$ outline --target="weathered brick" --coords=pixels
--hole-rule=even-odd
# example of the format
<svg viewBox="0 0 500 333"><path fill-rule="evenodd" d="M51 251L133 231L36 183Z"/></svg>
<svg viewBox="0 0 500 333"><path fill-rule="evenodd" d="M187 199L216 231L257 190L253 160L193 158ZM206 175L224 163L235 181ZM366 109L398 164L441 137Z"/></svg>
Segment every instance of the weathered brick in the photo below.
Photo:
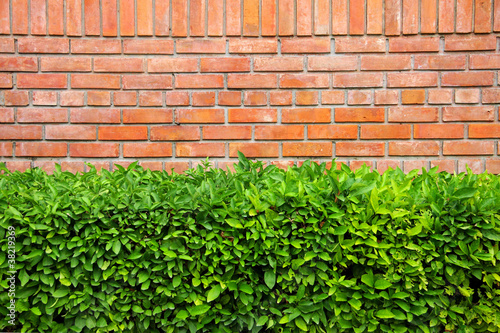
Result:
<svg viewBox="0 0 500 333"><path fill-rule="evenodd" d="M195 141L200 140L200 130L199 126L185 126L170 125L166 126L155 126L151 127L151 140L158 141L156 140L167 141Z"/></svg>
<svg viewBox="0 0 500 333"><path fill-rule="evenodd" d="M384 122L385 112L383 108L335 108L335 121L338 122Z"/></svg>
<svg viewBox="0 0 500 333"><path fill-rule="evenodd" d="M270 143L246 143L231 142L229 145L229 157L238 157L238 150L244 154L249 157L279 157L279 144L274 142Z"/></svg>
<svg viewBox="0 0 500 333"><path fill-rule="evenodd" d="M436 141L414 141L410 142L389 142L389 155L394 156L394 155L401 156L435 156L439 155L439 143Z"/></svg>
<svg viewBox="0 0 500 333"><path fill-rule="evenodd" d="M255 139L258 140L304 140L304 125L268 125L266 126L255 126Z"/></svg>
<svg viewBox="0 0 500 333"><path fill-rule="evenodd" d="M358 125L308 125L308 139L329 139L333 140L351 139L356 139L358 135Z"/></svg>
<svg viewBox="0 0 500 333"><path fill-rule="evenodd" d="M319 156L332 157L332 142L283 142L283 157L295 156L299 156L301 157L308 156L321 157Z"/></svg>
<svg viewBox="0 0 500 333"><path fill-rule="evenodd" d="M494 141L444 141L443 144L443 155L494 155Z"/></svg>
<svg viewBox="0 0 500 333"><path fill-rule="evenodd" d="M220 109L177 109L175 112L175 122L178 123L224 123L224 110Z"/></svg>
<svg viewBox="0 0 500 333"><path fill-rule="evenodd" d="M414 139L457 139L464 138L464 125L460 124L414 124Z"/></svg>
<svg viewBox="0 0 500 333"><path fill-rule="evenodd" d="M173 116L172 109L144 109L123 109L123 123L171 123L173 120Z"/></svg>
<svg viewBox="0 0 500 333"><path fill-rule="evenodd" d="M134 157L138 158L151 157L168 157L172 156L172 143L123 143L123 157Z"/></svg>
<svg viewBox="0 0 500 333"><path fill-rule="evenodd" d="M292 108L290 109L286 108L282 110L282 123L331 123L331 108Z"/></svg>
<svg viewBox="0 0 500 333"><path fill-rule="evenodd" d="M385 146L383 142L337 142L335 145L336 156L385 156Z"/></svg>
<svg viewBox="0 0 500 333"><path fill-rule="evenodd" d="M442 113L443 111L443 121L447 122L448 121L494 121L494 111L493 107L489 106L461 106L459 107L444 107Z"/></svg>
<svg viewBox="0 0 500 333"><path fill-rule="evenodd" d="M262 123L277 122L277 109L257 108L251 109L228 109L228 121L231 123Z"/></svg>

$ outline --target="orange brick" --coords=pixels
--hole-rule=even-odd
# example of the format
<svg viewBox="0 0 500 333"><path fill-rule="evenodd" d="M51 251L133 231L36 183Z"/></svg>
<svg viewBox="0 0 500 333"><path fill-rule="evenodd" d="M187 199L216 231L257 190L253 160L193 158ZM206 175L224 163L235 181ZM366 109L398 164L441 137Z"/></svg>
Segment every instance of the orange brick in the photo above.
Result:
<svg viewBox="0 0 500 333"><path fill-rule="evenodd" d="M477 0L475 2L475 6L474 15L475 13L474 22L474 33L487 33L491 32L492 18L492 13L491 8L492 0Z"/></svg>
<svg viewBox="0 0 500 333"><path fill-rule="evenodd" d="M242 104L241 96L241 92L237 91L220 91L218 94L218 103L219 105L230 106L238 106Z"/></svg>
<svg viewBox="0 0 500 333"><path fill-rule="evenodd" d="M339 37L335 39L335 53L346 53L377 52L386 52L385 42L385 38L373 37Z"/></svg>
<svg viewBox="0 0 500 333"><path fill-rule="evenodd" d="M136 58L114 58L102 57L100 58L94 58L94 72L122 72L124 73L129 72L143 72L143 60Z"/></svg>
<svg viewBox="0 0 500 333"><path fill-rule="evenodd" d="M419 90L402 90L401 95L402 100L402 104L424 104L425 102L425 90L421 89L417 89Z"/></svg>
<svg viewBox="0 0 500 333"><path fill-rule="evenodd" d="M451 104L452 102L452 90L450 89L429 89L428 92L428 103L431 104Z"/></svg>
<svg viewBox="0 0 500 333"><path fill-rule="evenodd" d="M215 92L193 92L192 95L192 105L195 106L214 106L215 104Z"/></svg>
<svg viewBox="0 0 500 333"><path fill-rule="evenodd" d="M172 75L123 75L122 78L123 85L123 89L129 90L142 89L146 90L153 89L172 89Z"/></svg>
<svg viewBox="0 0 500 333"><path fill-rule="evenodd" d="M494 72L466 72L462 73L456 72L448 72L443 74L442 72L441 81L442 86L489 86L493 85L494 81Z"/></svg>
<svg viewBox="0 0 500 333"><path fill-rule="evenodd" d="M299 36L312 36L312 2L307 0L298 0L296 5L299 10L297 10L296 25L296 34Z"/></svg>
<svg viewBox="0 0 500 333"><path fill-rule="evenodd" d="M384 173L384 172L390 168L394 170L395 170L401 166L400 161L396 160L381 160L377 161L377 169L380 174Z"/></svg>
<svg viewBox="0 0 500 333"><path fill-rule="evenodd" d="M155 2L155 36L168 36L170 28L170 2L165 1L165 2L161 1Z"/></svg>
<svg viewBox="0 0 500 333"><path fill-rule="evenodd" d="M391 122L438 122L438 107L390 107L388 114L388 121Z"/></svg>
<svg viewBox="0 0 500 333"><path fill-rule="evenodd" d="M482 90L482 103L500 103L500 89L498 88L488 88Z"/></svg>
<svg viewBox="0 0 500 333"><path fill-rule="evenodd" d="M414 141L410 142L389 142L389 155L408 156L435 156L439 155L439 143L436 141Z"/></svg>
<svg viewBox="0 0 500 333"><path fill-rule="evenodd" d="M448 55L415 55L414 65L415 69L430 70L464 70L466 67L466 55Z"/></svg>
<svg viewBox="0 0 500 333"><path fill-rule="evenodd" d="M245 156L250 157L279 157L279 143L244 143L231 142L229 145L229 157L238 157L238 151L242 152Z"/></svg>
<svg viewBox="0 0 500 333"><path fill-rule="evenodd" d="M139 158L150 157L168 157L172 156L172 143L123 143L123 157L135 157Z"/></svg>
<svg viewBox="0 0 500 333"><path fill-rule="evenodd" d="M261 34L264 36L276 36L276 2L272 0L262 0L261 19Z"/></svg>
<svg viewBox="0 0 500 333"><path fill-rule="evenodd" d="M472 173L478 174L483 172L484 171L484 167L483 162L481 159L461 159L459 160L458 161L458 173L460 173L467 172L467 168L469 168L470 169Z"/></svg>
<svg viewBox="0 0 500 333"><path fill-rule="evenodd" d="M12 156L13 154L13 143L11 142L0 142L0 156Z"/></svg>
<svg viewBox="0 0 500 333"><path fill-rule="evenodd" d="M374 70L378 71L385 70L383 71L402 70L407 70L411 69L411 56L407 55L388 55L390 56L382 55L377 55L375 56L361 56L361 70Z"/></svg>
<svg viewBox="0 0 500 333"><path fill-rule="evenodd" d="M162 106L163 104L163 96L161 91L141 91L139 94L139 105L142 106Z"/></svg>
<svg viewBox="0 0 500 333"><path fill-rule="evenodd" d="M461 107L443 107L443 121L494 121L494 111L493 107L489 106L465 106Z"/></svg>
<svg viewBox="0 0 500 333"><path fill-rule="evenodd" d="M329 23L330 15L329 11L330 9L330 1L326 0L314 0L314 35L329 35L329 27L330 21Z"/></svg>
<svg viewBox="0 0 500 333"><path fill-rule="evenodd" d="M383 108L335 108L335 121L338 122L384 122L385 112Z"/></svg>
<svg viewBox="0 0 500 333"><path fill-rule="evenodd" d="M490 36L479 36L476 35L472 36L445 36L445 51L465 51L496 50L496 37L492 35Z"/></svg>
<svg viewBox="0 0 500 333"><path fill-rule="evenodd" d="M47 125L45 128L45 138L48 140L96 140L96 126L80 125Z"/></svg>
<svg viewBox="0 0 500 333"><path fill-rule="evenodd" d="M496 159L490 159L486 160L486 170L491 173L496 174L500 174L500 160Z"/></svg>
<svg viewBox="0 0 500 333"><path fill-rule="evenodd" d="M38 72L38 62L36 57L11 57L7 56L3 57L0 56L0 71L7 72Z"/></svg>
<svg viewBox="0 0 500 333"><path fill-rule="evenodd" d="M162 162L160 161L141 161L140 164L144 169L145 170L150 169L148 170L155 171L162 171L163 169Z"/></svg>
<svg viewBox="0 0 500 333"><path fill-rule="evenodd" d="M12 88L13 86L12 75L10 74L0 74L0 88Z"/></svg>
<svg viewBox="0 0 500 333"><path fill-rule="evenodd" d="M384 73L338 73L333 75L333 87L340 87L357 88L361 88L382 87L383 85Z"/></svg>
<svg viewBox="0 0 500 333"><path fill-rule="evenodd" d="M290 15L294 12L294 0L283 0L278 2L278 13L288 13L288 15L278 15L278 28L279 26L278 34L281 36L290 36L294 34L294 28L295 24L294 15Z"/></svg>
<svg viewBox="0 0 500 333"><path fill-rule="evenodd" d="M121 53L121 44L119 40L109 40L87 39L73 39L71 42L71 52L75 54L116 54Z"/></svg>
<svg viewBox="0 0 500 333"><path fill-rule="evenodd" d="M411 73L387 73L387 86L390 87L434 87L438 85L438 73L434 72L418 73L413 72Z"/></svg>
<svg viewBox="0 0 500 333"><path fill-rule="evenodd" d="M494 155L494 141L444 141L443 144L443 155Z"/></svg>
<svg viewBox="0 0 500 333"><path fill-rule="evenodd" d="M457 0L457 4L456 11L457 9L456 18L456 33L468 33L472 32L472 24L473 4L473 0Z"/></svg>
<svg viewBox="0 0 500 333"><path fill-rule="evenodd" d="M229 36L234 36L241 35L241 1L237 0L226 0L226 9L225 7L226 13L226 34Z"/></svg>
<svg viewBox="0 0 500 333"><path fill-rule="evenodd" d="M367 2L367 32L369 34L382 34L383 30L383 0L372 0Z"/></svg>
<svg viewBox="0 0 500 333"><path fill-rule="evenodd" d="M277 122L277 109L263 109L258 108L256 109L228 109L228 121L231 123L258 123Z"/></svg>
<svg viewBox="0 0 500 333"><path fill-rule="evenodd" d="M111 0L102 0L102 30L103 36L108 36L112 37L117 36L117 1ZM61 19L62 21L62 16Z"/></svg>
<svg viewBox="0 0 500 333"><path fill-rule="evenodd" d="M25 106L29 104L29 96L28 91L4 91L4 102L6 106Z"/></svg>
<svg viewBox="0 0 500 333"><path fill-rule="evenodd" d="M277 90L279 91L270 91L270 105L292 105L292 93L293 92L289 91Z"/></svg>
<svg viewBox="0 0 500 333"><path fill-rule="evenodd" d="M454 30L454 20L455 16L454 9L454 5L455 1L451 0L439 0L439 17L438 19L439 25L438 29L439 33L452 33Z"/></svg>
<svg viewBox="0 0 500 333"><path fill-rule="evenodd" d="M61 89L67 87L67 74L31 74L18 73L17 76L17 88L37 88L42 89L46 88L51 89Z"/></svg>
<svg viewBox="0 0 500 333"><path fill-rule="evenodd" d="M373 103L373 95L371 91L372 90L349 90L348 93L348 105L368 105L372 103Z"/></svg>
<svg viewBox="0 0 500 333"><path fill-rule="evenodd" d="M175 112L175 119L176 123L224 123L224 109L177 109Z"/></svg>
<svg viewBox="0 0 500 333"><path fill-rule="evenodd" d="M244 105L255 106L262 106L267 104L267 95L266 91L245 91L244 94Z"/></svg>
<svg viewBox="0 0 500 333"><path fill-rule="evenodd" d="M91 91L87 92L87 104L90 106L107 106L111 105L110 92L106 91Z"/></svg>
<svg viewBox="0 0 500 333"><path fill-rule="evenodd" d="M95 36L99 36L100 32L100 2L97 0L83 0L84 6L84 17L85 35L89 36L91 35Z"/></svg>
<svg viewBox="0 0 500 333"><path fill-rule="evenodd" d="M458 89L456 90L455 91L455 102L461 104L472 104L479 103L480 99L480 90L478 89Z"/></svg>
<svg viewBox="0 0 500 333"><path fill-rule="evenodd" d="M308 125L308 139L332 139L330 140L339 139L343 140L348 139L357 139L358 133L358 125Z"/></svg>
<svg viewBox="0 0 500 333"><path fill-rule="evenodd" d="M228 74L227 82L228 88L232 89L233 88L242 89L246 88L251 89L277 88L277 76L274 74Z"/></svg>
<svg viewBox="0 0 500 333"><path fill-rule="evenodd" d="M396 35L401 35L401 0L385 0L385 34L389 36Z"/></svg>
<svg viewBox="0 0 500 333"><path fill-rule="evenodd" d="M203 126L203 139L206 140L247 140L251 139L252 135L252 126L238 126L232 125L230 126Z"/></svg>
<svg viewBox="0 0 500 333"><path fill-rule="evenodd" d="M208 12L207 22L208 20L207 28L207 32L208 36L222 36L223 32L224 4L224 0L209 0L207 5L210 9Z"/></svg>
<svg viewBox="0 0 500 333"><path fill-rule="evenodd" d="M349 162L349 168L352 170L356 170L366 165L367 166L370 168L370 171L373 167L373 161L354 160Z"/></svg>
<svg viewBox="0 0 500 333"><path fill-rule="evenodd" d="M417 34L419 31L419 26L418 22L419 14L419 3L415 1L409 0L403 0L403 34L407 35L412 34Z"/></svg>
<svg viewBox="0 0 500 333"><path fill-rule="evenodd" d="M99 126L98 131L98 139L101 140L146 140L148 137L148 128L145 126Z"/></svg>
<svg viewBox="0 0 500 333"><path fill-rule="evenodd" d="M71 74L71 87L78 89L120 89L120 75L98 74Z"/></svg>
<svg viewBox="0 0 500 333"><path fill-rule="evenodd" d="M137 21L137 32L138 36L151 36L153 33L153 11L152 0L143 0L136 3Z"/></svg>
<svg viewBox="0 0 500 333"><path fill-rule="evenodd" d="M347 5L347 0L332 0L331 7L331 13L332 35L347 35L347 20L348 16Z"/></svg>
<svg viewBox="0 0 500 333"><path fill-rule="evenodd" d="M317 57L308 57L308 71L353 71L357 69L358 65L358 61L357 57L353 56L337 56L333 57L323 56Z"/></svg>
<svg viewBox="0 0 500 333"><path fill-rule="evenodd" d="M500 124L470 124L468 125L469 131L469 138L500 138Z"/></svg>
<svg viewBox="0 0 500 333"><path fill-rule="evenodd" d="M269 125L267 126L255 126L255 139L258 140L304 140L304 125Z"/></svg>
<svg viewBox="0 0 500 333"><path fill-rule="evenodd" d="M91 58L71 57L41 57L41 71L43 72L47 71L54 72L90 72L92 69Z"/></svg>
<svg viewBox="0 0 500 333"><path fill-rule="evenodd" d="M128 123L171 123L173 120L172 109L123 109L123 123L127 124Z"/></svg>
<svg viewBox="0 0 500 333"><path fill-rule="evenodd" d="M380 142L337 142L335 145L336 156L385 156L385 147L384 143Z"/></svg>
<svg viewBox="0 0 500 333"><path fill-rule="evenodd" d="M280 74L280 88L329 88L329 74Z"/></svg>
<svg viewBox="0 0 500 333"><path fill-rule="evenodd" d="M115 109L104 108L100 109L70 109L70 117L71 123L98 123L96 124L105 123L120 123L120 109Z"/></svg>
<svg viewBox="0 0 500 333"><path fill-rule="evenodd" d="M36 125L22 125L24 126L16 125L0 125L0 140L42 140L42 126Z"/></svg>
<svg viewBox="0 0 500 333"><path fill-rule="evenodd" d="M184 126L171 125L167 126L151 126L151 140L158 141L156 140L167 141L195 141L200 140L200 130L199 126Z"/></svg>
<svg viewBox="0 0 500 333"><path fill-rule="evenodd" d="M389 52L409 52L413 53L418 52L439 52L439 37L396 37L389 39Z"/></svg>
<svg viewBox="0 0 500 333"><path fill-rule="evenodd" d="M302 57L255 57L254 60L254 70L258 72L261 71L269 71L273 72L278 71L302 71L304 66Z"/></svg>
<svg viewBox="0 0 500 333"><path fill-rule="evenodd" d="M363 35L365 31L365 0L349 0L349 33L352 35Z"/></svg>
<svg viewBox="0 0 500 333"><path fill-rule="evenodd" d="M119 157L119 143L70 143L69 145L70 157L90 157L94 158L101 157Z"/></svg>
<svg viewBox="0 0 500 333"><path fill-rule="evenodd" d="M277 53L278 49L278 43L276 39L272 38L268 39L251 39L253 40L245 39L229 39L229 53L238 53L242 54L255 53L268 53L273 54Z"/></svg>
<svg viewBox="0 0 500 333"><path fill-rule="evenodd" d="M12 16L12 34L28 34L28 0L13 0L11 3L12 8L11 12Z"/></svg>
<svg viewBox="0 0 500 333"><path fill-rule="evenodd" d="M66 30L68 36L82 36L82 5L81 0L66 0Z"/></svg>
<svg viewBox="0 0 500 333"><path fill-rule="evenodd" d="M430 33L436 33L437 23L437 0L421 0L421 13L420 15L421 33L425 34Z"/></svg>
<svg viewBox="0 0 500 333"><path fill-rule="evenodd" d="M189 167L189 162L165 162L165 171L168 171L169 174L173 172L172 171L176 173L182 173L188 169Z"/></svg>
<svg viewBox="0 0 500 333"><path fill-rule="evenodd" d="M33 91L32 94L33 105L48 105L53 106L57 105L57 92L53 91Z"/></svg>
<svg viewBox="0 0 500 333"><path fill-rule="evenodd" d="M331 157L332 155L332 142L283 142L283 157L298 156L302 157L307 156L313 156L318 157L322 156Z"/></svg>
<svg viewBox="0 0 500 333"><path fill-rule="evenodd" d="M171 35L177 37L183 37L187 36L188 25L188 5L187 1L179 0L172 0L172 12Z"/></svg>
<svg viewBox="0 0 500 333"><path fill-rule="evenodd" d="M243 35L248 36L259 36L259 0L243 0Z"/></svg>
<svg viewBox="0 0 500 333"><path fill-rule="evenodd" d="M411 125L360 125L360 138L363 139L411 139Z"/></svg>
<svg viewBox="0 0 500 333"><path fill-rule="evenodd" d="M65 143L34 142L16 142L16 156L43 157L65 157L67 154L67 144Z"/></svg>
<svg viewBox="0 0 500 333"><path fill-rule="evenodd" d="M330 38L285 38L281 40L281 50L283 54L290 53L315 53L313 54L322 53L330 53Z"/></svg>
<svg viewBox="0 0 500 333"><path fill-rule="evenodd" d="M2 37L4 38L0 39L0 53L14 53L15 51L14 38L10 38Z"/></svg>
<svg viewBox="0 0 500 333"><path fill-rule="evenodd" d="M19 108L17 111L17 121L20 123L55 123L59 122L63 123L68 121L68 115L66 109L47 108L48 109L40 108Z"/></svg>
<svg viewBox="0 0 500 333"><path fill-rule="evenodd" d="M0 108L0 123L14 123L14 108Z"/></svg>
<svg viewBox="0 0 500 333"><path fill-rule="evenodd" d="M318 103L318 91L297 91L296 94L296 105L317 105Z"/></svg>
<svg viewBox="0 0 500 333"><path fill-rule="evenodd" d="M282 109L282 123L331 123L331 108L293 108L291 109Z"/></svg>
<svg viewBox="0 0 500 333"><path fill-rule="evenodd" d="M344 104L345 102L345 95L344 91L340 90L330 90L326 91L322 91L321 94L321 100L322 104Z"/></svg>
<svg viewBox="0 0 500 333"><path fill-rule="evenodd" d="M378 90L376 91L375 92L375 105L391 105L398 104L398 91L396 90Z"/></svg>
<svg viewBox="0 0 500 333"><path fill-rule="evenodd" d="M178 74L175 79L175 88L199 89L218 88L224 88L224 79L223 75L213 74L198 74L194 75L184 74Z"/></svg>
<svg viewBox="0 0 500 333"><path fill-rule="evenodd" d="M190 143L180 142L176 144L176 156L181 157L225 157L225 143Z"/></svg>
<svg viewBox="0 0 500 333"><path fill-rule="evenodd" d="M201 58L201 72L250 72L250 58L243 58L237 57L239 58Z"/></svg>
<svg viewBox="0 0 500 333"><path fill-rule="evenodd" d="M294 163L294 161L271 161L271 163L270 164L275 166L281 169L286 170L289 168L287 167L293 167Z"/></svg>
<svg viewBox="0 0 500 333"><path fill-rule="evenodd" d="M455 160L432 160L431 162L430 160L431 168L433 168L437 166L439 172L443 172L454 173L456 169L455 168Z"/></svg>
<svg viewBox="0 0 500 333"><path fill-rule="evenodd" d="M470 69L500 69L500 54L471 54L470 57L470 64L469 62Z"/></svg>
<svg viewBox="0 0 500 333"><path fill-rule="evenodd" d="M186 39L184 40L180 39L176 41L176 49L177 53L183 53L206 54L224 54L226 49L226 44L225 39Z"/></svg>
<svg viewBox="0 0 500 333"><path fill-rule="evenodd" d="M185 106L189 105L189 93L185 91L167 91L166 93L165 91L166 99L166 105L169 106Z"/></svg>
<svg viewBox="0 0 500 333"><path fill-rule="evenodd" d="M403 171L406 173L408 173L413 170L419 170L418 174L420 174L422 173L421 169L423 168L427 170L428 170L428 163L427 161L419 160L406 160L408 161L403 161Z"/></svg>
<svg viewBox="0 0 500 333"><path fill-rule="evenodd" d="M5 35L7 35L11 33L10 26L10 3L5 1L0 3L0 34Z"/></svg>
<svg viewBox="0 0 500 333"><path fill-rule="evenodd" d="M174 44L173 40L143 39L125 39L123 42L123 50L125 54L174 54Z"/></svg>
<svg viewBox="0 0 500 333"><path fill-rule="evenodd" d="M414 138L419 139L457 139L464 138L464 125L460 124L414 124Z"/></svg>

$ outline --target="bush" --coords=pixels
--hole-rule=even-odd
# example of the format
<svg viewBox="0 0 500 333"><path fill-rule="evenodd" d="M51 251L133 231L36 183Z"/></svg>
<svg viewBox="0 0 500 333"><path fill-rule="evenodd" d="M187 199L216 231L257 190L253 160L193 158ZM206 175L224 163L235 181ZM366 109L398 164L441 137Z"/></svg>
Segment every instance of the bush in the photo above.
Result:
<svg viewBox="0 0 500 333"><path fill-rule="evenodd" d="M134 163L127 170L92 172L76 175L58 170L51 176L38 169L0 175L0 274L3 288L8 288L8 228L15 229L16 326L9 326L6 306L1 307L0 329L45 332L90 331L165 332L343 332L444 332L498 331L500 327L500 252L500 177L489 174L466 174L452 175L432 169L419 175L416 170L406 175L399 169L379 175L365 167L354 173L344 165L341 170L326 170L325 164L308 163L285 171L240 157L235 173L201 166L183 175L144 171ZM4 291L1 304L9 304L10 300Z"/></svg>

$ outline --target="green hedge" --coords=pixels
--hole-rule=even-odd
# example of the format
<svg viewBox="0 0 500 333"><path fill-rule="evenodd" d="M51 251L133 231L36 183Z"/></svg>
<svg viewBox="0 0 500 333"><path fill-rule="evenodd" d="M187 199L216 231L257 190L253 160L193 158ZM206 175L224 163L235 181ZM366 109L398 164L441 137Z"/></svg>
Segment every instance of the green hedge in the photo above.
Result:
<svg viewBox="0 0 500 333"><path fill-rule="evenodd" d="M0 312L0 329L28 332L102 332L113 331L136 332L428 332L498 332L500 328L500 252L500 177L489 174L466 174L452 175L432 169L418 176L416 170L406 175L400 170L390 170L381 175L364 167L353 173L345 164L341 170L326 170L325 164L308 163L285 171L241 158L235 172L212 169L204 165L183 175L144 171L134 163L127 170L92 172L76 175L58 170L50 176L38 169L13 173L6 172L0 178L0 266L1 288L9 288L8 228L15 230L16 301L15 327L8 323L8 293L1 293Z"/></svg>

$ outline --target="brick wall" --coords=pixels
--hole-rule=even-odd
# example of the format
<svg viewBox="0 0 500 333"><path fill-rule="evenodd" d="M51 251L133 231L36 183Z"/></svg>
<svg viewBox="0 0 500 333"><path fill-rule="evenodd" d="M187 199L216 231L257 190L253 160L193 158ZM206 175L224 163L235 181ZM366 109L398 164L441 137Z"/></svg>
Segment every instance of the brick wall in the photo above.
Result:
<svg viewBox="0 0 500 333"><path fill-rule="evenodd" d="M285 166L311 158L318 161L330 161L335 157L353 167L366 163L381 170L397 166L407 170L438 165L442 170L463 171L467 163L475 172L488 171L500 173L499 145L500 129L498 110L500 91L498 86L500 13L500 0L166 0L9 0L0 2L0 157L12 170L39 166L51 171L56 161L70 171L85 170L84 161L110 169L115 164L126 165L138 158L146 168L182 170L209 155L219 168L231 165L240 150L248 156Z"/></svg>

